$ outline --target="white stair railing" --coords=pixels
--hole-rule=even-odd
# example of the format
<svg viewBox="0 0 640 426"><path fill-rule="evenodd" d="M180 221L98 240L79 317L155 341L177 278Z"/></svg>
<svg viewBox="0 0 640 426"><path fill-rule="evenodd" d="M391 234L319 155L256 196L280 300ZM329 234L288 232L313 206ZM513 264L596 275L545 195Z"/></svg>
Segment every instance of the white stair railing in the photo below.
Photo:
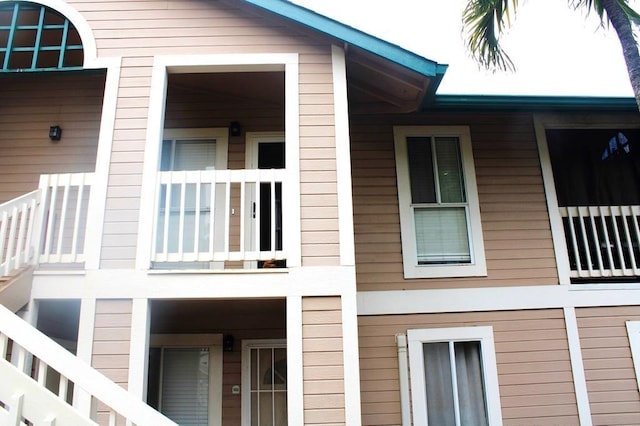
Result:
<svg viewBox="0 0 640 426"><path fill-rule="evenodd" d="M94 177L94 173L74 173L71 174L42 175L40 179L41 203L40 215L36 222L41 230L39 263L84 263L84 238L86 233L88 205L91 187Z"/></svg>
<svg viewBox="0 0 640 426"><path fill-rule="evenodd" d="M40 197L40 191L36 190L0 205L0 276L7 276L13 271L17 270L30 263L35 256L36 251L33 238L34 226L36 212Z"/></svg>
<svg viewBox="0 0 640 426"><path fill-rule="evenodd" d="M282 238L281 208L276 201L280 190L285 183L286 170L271 169L267 170L216 170L159 172L158 176L156 197L158 201L154 221L152 262L209 262L277 260L286 258L285 251L279 246ZM261 223L268 228L269 247L261 247ZM261 195L270 202L268 206L261 202ZM268 218L268 224L260 218L264 213ZM261 191L261 184L266 191Z"/></svg>
<svg viewBox="0 0 640 426"><path fill-rule="evenodd" d="M91 425L97 420L102 424L116 425L161 426L177 426L169 419L129 393L5 308L0 305L0 425L23 425L27 419L28 424ZM54 394L45 388L52 388L48 378L52 375L56 376L58 382ZM70 404L72 400L89 402L76 409ZM31 378L25 371L33 372L35 379ZM96 406L100 406L100 412L96 413ZM8 362L9 357L13 365Z"/></svg>
<svg viewBox="0 0 640 426"><path fill-rule="evenodd" d="M640 206L578 206L574 207L560 207L560 214L563 219L565 234L569 256L572 278L607 278L640 276Z"/></svg>

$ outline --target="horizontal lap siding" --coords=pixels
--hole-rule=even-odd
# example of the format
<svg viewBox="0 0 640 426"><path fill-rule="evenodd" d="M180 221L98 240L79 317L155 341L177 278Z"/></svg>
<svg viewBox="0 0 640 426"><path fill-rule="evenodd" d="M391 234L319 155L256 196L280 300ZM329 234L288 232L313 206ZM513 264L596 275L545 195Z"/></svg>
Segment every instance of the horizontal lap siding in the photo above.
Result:
<svg viewBox="0 0 640 426"><path fill-rule="evenodd" d="M558 280L536 142L531 116L510 114L476 114L470 115L449 113L420 116L353 117L351 130L355 237L358 290L376 290L557 284ZM433 125L437 126L460 125L470 127L475 164L488 273L488 277L428 280L424 279L403 280L403 272L393 134L393 125Z"/></svg>
<svg viewBox="0 0 640 426"><path fill-rule="evenodd" d="M640 320L640 307L636 306L596 308L582 308L576 309L582 353L591 412L594 425L628 424L638 425L640 417L640 399L625 322L631 320L636 321Z"/></svg>
<svg viewBox="0 0 640 426"><path fill-rule="evenodd" d="M305 424L338 425L345 425L344 374L342 323L341 297L304 297L302 303L303 314L302 325L303 344L304 410Z"/></svg>
<svg viewBox="0 0 640 426"><path fill-rule="evenodd" d="M0 129L0 203L37 189L40 175L45 174L94 171L104 88L104 76L95 74L47 75L41 72L37 77L30 75L6 76L0 80ZM62 139L54 144L49 140L48 133L51 125L59 125L62 129Z"/></svg>
<svg viewBox="0 0 640 426"><path fill-rule="evenodd" d="M295 27L249 6L243 7L230 2L170 1L149 0L132 2L120 1L71 1L72 5L80 11L94 31L99 56L123 56L122 73L119 89L105 222L105 241L101 266L105 268L128 268L134 265L138 216L152 67L154 55L168 55L250 53L298 53L300 64L300 135L302 219L302 253L304 265L338 265L337 206L333 125L333 104L331 70L331 55L328 43L300 27ZM255 131L265 131L282 128L282 116L264 115L260 112L255 122ZM168 117L171 127L189 127L201 123L200 117L189 117L177 122ZM228 125L229 111L225 111L224 127ZM213 121L222 121L223 116L218 115ZM210 120L204 127L213 127ZM239 115L230 118L237 121Z"/></svg>
<svg viewBox="0 0 640 426"><path fill-rule="evenodd" d="M499 385L503 421L505 425L578 425L577 409L563 315L561 310L532 310L482 313L428 314L373 316L359 316L359 332L363 425L401 425L401 413L398 360L395 337L399 333L405 333L410 329L479 326L492 326L494 331Z"/></svg>

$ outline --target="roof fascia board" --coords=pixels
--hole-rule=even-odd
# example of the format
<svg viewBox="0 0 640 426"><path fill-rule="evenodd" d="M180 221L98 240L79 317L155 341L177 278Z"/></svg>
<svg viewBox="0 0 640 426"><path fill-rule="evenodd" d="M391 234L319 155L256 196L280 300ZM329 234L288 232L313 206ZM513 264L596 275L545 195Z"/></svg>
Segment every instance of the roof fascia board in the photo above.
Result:
<svg viewBox="0 0 640 426"><path fill-rule="evenodd" d="M511 109L530 110L547 109L570 110L603 109L634 112L638 108L634 98L628 97L597 97L575 96L526 96L504 95L438 95L422 104L421 110L467 109L471 110L486 109Z"/></svg>
<svg viewBox="0 0 640 426"><path fill-rule="evenodd" d="M447 69L447 65L437 63L413 53L407 50L315 12L285 0L244 0L245 2L303 25L379 56L428 77L442 76Z"/></svg>

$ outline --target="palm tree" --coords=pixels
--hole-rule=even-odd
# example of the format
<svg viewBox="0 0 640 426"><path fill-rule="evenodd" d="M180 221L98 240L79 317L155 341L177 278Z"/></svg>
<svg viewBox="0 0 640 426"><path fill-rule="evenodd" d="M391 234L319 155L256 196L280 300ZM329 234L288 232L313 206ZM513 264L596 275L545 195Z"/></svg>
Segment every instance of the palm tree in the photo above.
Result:
<svg viewBox="0 0 640 426"><path fill-rule="evenodd" d="M515 70L514 65L510 58L502 49L499 43L499 36L511 25L511 18L519 4L519 0L469 0L463 14L463 25L467 38L467 46L473 58L483 67L493 70ZM569 4L576 9L584 9L596 12L600 18L602 27L609 23L615 30L620 41L628 72L637 105L640 111L640 57L636 40L633 34L633 24L640 24L640 15L632 9L627 0L569 0Z"/></svg>

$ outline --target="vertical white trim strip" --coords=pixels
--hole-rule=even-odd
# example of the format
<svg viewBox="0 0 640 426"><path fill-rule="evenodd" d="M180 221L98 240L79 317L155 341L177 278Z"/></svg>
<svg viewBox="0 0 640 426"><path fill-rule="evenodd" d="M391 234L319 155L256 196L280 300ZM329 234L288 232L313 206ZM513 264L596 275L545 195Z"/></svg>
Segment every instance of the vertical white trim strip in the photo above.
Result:
<svg viewBox="0 0 640 426"><path fill-rule="evenodd" d="M347 425L354 426L359 426L361 422L360 376L359 357L359 346L357 315L357 304L355 292L355 278L351 284L346 283L344 284L353 287L353 291L348 291L343 294L341 298L342 303L343 359L345 406L345 420Z"/></svg>
<svg viewBox="0 0 640 426"><path fill-rule="evenodd" d="M95 324L96 306L96 298L86 298L81 300L79 319L76 356L90 365L92 356ZM79 388L75 388L74 395L73 406L86 416L91 415L91 396Z"/></svg>
<svg viewBox="0 0 640 426"><path fill-rule="evenodd" d="M150 328L150 311L149 300L145 298L132 299L131 329L128 380L128 391L137 398L146 402L149 348Z"/></svg>
<svg viewBox="0 0 640 426"><path fill-rule="evenodd" d="M640 321L626 321L626 325L630 346L636 379L638 386L639 391L640 389Z"/></svg>
<svg viewBox="0 0 640 426"><path fill-rule="evenodd" d="M590 408L584 368L582 354L575 308L571 307L563 307L564 313L571 365L578 409L578 413L581 426L591 426L592 424Z"/></svg>
<svg viewBox="0 0 640 426"><path fill-rule="evenodd" d="M332 67L334 102L334 115L336 162L338 208L340 255L341 265L346 266L355 265L354 234L351 173L349 123L346 66L345 53L343 49L334 45L332 49Z"/></svg>
<svg viewBox="0 0 640 426"><path fill-rule="evenodd" d="M100 262L107 192L112 146L118 95L118 89L121 71L121 58L108 58L94 61L90 64L92 68L107 68L103 101L95 169L95 175L91 190L88 208L86 232L84 247L85 251L85 270L98 270Z"/></svg>
<svg viewBox="0 0 640 426"><path fill-rule="evenodd" d="M287 342L287 382L288 390L287 394L288 416L288 425L304 425L303 372L303 355L302 332L302 296L288 296L286 300Z"/></svg>
<svg viewBox="0 0 640 426"><path fill-rule="evenodd" d="M407 339L405 334L396 334L396 342L398 358L399 371L400 393L401 414L402 422L402 426L411 426L411 407L410 398L409 375L409 369L407 347Z"/></svg>
<svg viewBox="0 0 640 426"><path fill-rule="evenodd" d="M560 215L554 181L544 123L542 119L538 116L534 116L534 127L538 149L541 169L551 229L558 274L559 284L570 284L570 270L569 261L562 219Z"/></svg>
<svg viewBox="0 0 640 426"><path fill-rule="evenodd" d="M301 203L300 184L300 141L299 118L299 66L297 54L285 61L285 153L287 176L287 185L283 187L283 193L287 187L287 193L282 195L288 200L287 204L292 207L283 210L283 223L287 224L283 229L283 247L285 247L288 268L302 266L301 251L301 216L300 207Z"/></svg>

